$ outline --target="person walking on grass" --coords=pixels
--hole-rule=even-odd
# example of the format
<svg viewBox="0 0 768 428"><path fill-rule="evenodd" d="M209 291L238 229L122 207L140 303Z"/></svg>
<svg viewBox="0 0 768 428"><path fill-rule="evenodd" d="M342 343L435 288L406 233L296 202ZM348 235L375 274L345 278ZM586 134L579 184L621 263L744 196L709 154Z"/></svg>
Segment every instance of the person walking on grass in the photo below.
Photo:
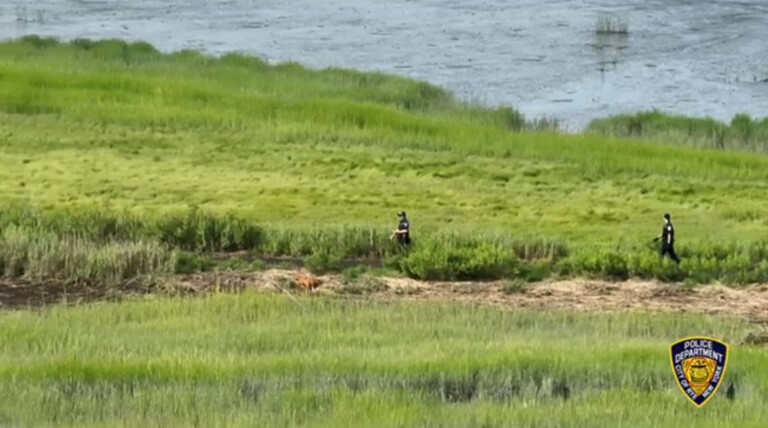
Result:
<svg viewBox="0 0 768 428"><path fill-rule="evenodd" d="M392 238L397 237L398 243L402 249L406 249L411 242L410 233L410 227L409 222L404 211L400 211L397 215L400 220L397 229L393 231Z"/></svg>
<svg viewBox="0 0 768 428"><path fill-rule="evenodd" d="M663 217L664 219L664 223L661 234L654 239L654 241L662 240L660 252L661 257L667 255L679 265L680 264L680 260L676 254L674 249L675 233L674 228L671 221L671 217L669 213L665 213Z"/></svg>

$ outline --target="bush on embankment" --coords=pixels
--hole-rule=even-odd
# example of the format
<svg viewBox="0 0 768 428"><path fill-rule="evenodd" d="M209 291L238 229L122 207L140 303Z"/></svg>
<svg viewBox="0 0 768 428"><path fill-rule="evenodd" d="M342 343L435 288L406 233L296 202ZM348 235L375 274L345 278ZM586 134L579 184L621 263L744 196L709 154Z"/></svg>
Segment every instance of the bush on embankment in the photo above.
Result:
<svg viewBox="0 0 768 428"><path fill-rule="evenodd" d="M735 115L729 124L710 118L698 118L668 114L656 110L633 114L619 115L593 120L588 126L587 131L610 137L623 138L635 138L678 145L685 145L710 148L722 150L730 149L768 152L768 117L761 119L753 118L746 114Z"/></svg>

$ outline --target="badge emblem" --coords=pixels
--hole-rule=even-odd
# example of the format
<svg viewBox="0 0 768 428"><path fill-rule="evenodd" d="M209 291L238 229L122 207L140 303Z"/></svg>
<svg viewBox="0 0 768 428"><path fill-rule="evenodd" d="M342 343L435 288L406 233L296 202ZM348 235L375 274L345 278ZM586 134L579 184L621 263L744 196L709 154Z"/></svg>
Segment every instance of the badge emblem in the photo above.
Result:
<svg viewBox="0 0 768 428"><path fill-rule="evenodd" d="M681 392L697 407L703 406L716 393L724 378L728 360L728 345L718 340L706 337L690 337L675 342L670 349L672 369Z"/></svg>

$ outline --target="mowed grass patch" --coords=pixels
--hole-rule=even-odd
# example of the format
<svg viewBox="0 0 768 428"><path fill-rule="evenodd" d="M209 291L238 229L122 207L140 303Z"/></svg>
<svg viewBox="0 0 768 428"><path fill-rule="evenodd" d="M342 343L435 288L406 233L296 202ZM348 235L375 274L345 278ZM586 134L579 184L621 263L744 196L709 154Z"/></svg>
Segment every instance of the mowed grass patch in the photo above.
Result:
<svg viewBox="0 0 768 428"><path fill-rule="evenodd" d="M26 426L137 426L143 424L230 426L350 426L365 421L377 426L408 426L438 423L442 426L508 426L511 420L520 426L605 426L677 426L680 416L720 426L755 426L765 418L766 353L739 343L754 329L745 322L729 318L628 313L589 314L565 312L510 311L458 304L414 303L384 303L303 298L298 303L281 295L218 295L194 300L168 299L0 313L0 379L0 415L6 424ZM724 339L733 346L725 387L733 384L736 393L731 401L722 389L706 407L706 416L689 404L675 386L668 359L668 347L676 338L703 333Z"/></svg>

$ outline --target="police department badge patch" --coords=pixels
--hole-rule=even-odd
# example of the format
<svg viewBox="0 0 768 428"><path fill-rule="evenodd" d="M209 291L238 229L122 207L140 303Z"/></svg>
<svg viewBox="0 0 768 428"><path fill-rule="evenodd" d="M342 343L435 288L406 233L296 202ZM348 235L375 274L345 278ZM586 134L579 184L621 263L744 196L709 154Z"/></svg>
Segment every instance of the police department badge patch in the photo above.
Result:
<svg viewBox="0 0 768 428"><path fill-rule="evenodd" d="M723 380L728 360L728 345L718 340L706 337L692 337L679 340L671 346L670 352L672 368L681 391L696 407L701 407L715 394Z"/></svg>

